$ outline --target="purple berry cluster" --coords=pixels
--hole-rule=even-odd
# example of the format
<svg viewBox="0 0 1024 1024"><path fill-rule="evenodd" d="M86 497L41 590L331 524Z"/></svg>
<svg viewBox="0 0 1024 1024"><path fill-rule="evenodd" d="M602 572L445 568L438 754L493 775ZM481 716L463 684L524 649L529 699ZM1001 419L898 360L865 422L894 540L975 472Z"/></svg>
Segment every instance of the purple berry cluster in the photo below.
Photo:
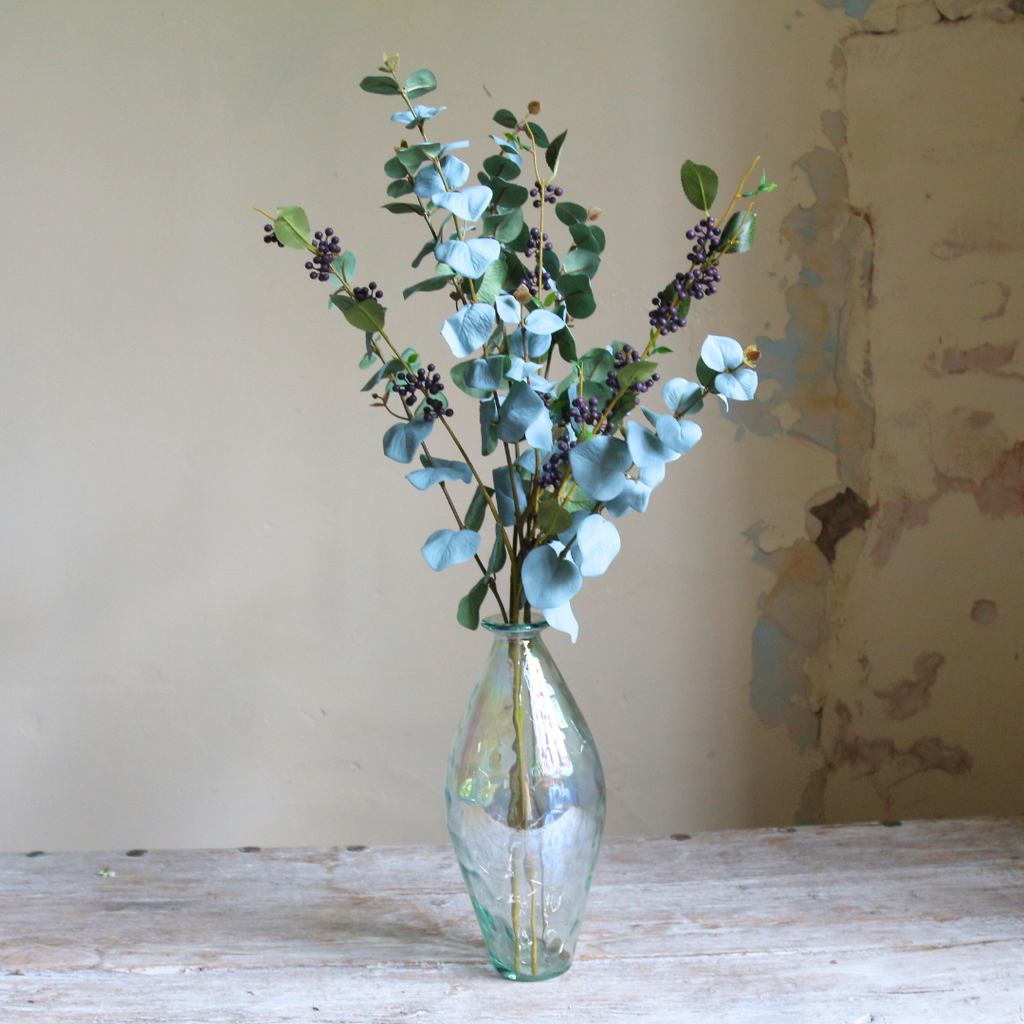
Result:
<svg viewBox="0 0 1024 1024"><path fill-rule="evenodd" d="M520 280L520 285L525 285L532 296L538 296L538 291L537 282L538 278L537 269L527 271L528 276ZM554 281L546 267L543 272L543 286L545 290L550 291L554 289Z"/></svg>
<svg viewBox="0 0 1024 1024"><path fill-rule="evenodd" d="M618 376L615 372L629 364L641 361L642 357L640 352L627 344L615 355L614 366L615 370L609 372L606 381L608 386L617 392L621 387ZM659 373L655 373L646 381L637 381L630 385L628 391L639 394L646 393L660 378Z"/></svg>
<svg viewBox="0 0 1024 1024"><path fill-rule="evenodd" d="M534 227L530 231L530 240L529 247L525 250L524 255L527 258L537 255L542 246L544 251L551 251L554 245L548 239L548 234L544 233L542 237L539 228Z"/></svg>
<svg viewBox="0 0 1024 1024"><path fill-rule="evenodd" d="M530 190L529 195L535 197L532 206L539 209L544 201L551 204L557 203L557 198L563 196L563 189L559 187L555 187L549 184L545 186L543 195L541 198L541 183L536 180L534 188Z"/></svg>
<svg viewBox="0 0 1024 1024"><path fill-rule="evenodd" d="M394 391L403 398L407 406L415 405L419 394L423 394L427 408L423 414L424 421L429 422L442 416L450 417L455 413L451 407L445 408L444 403L436 396L445 389L434 364L430 363L425 369L421 367L414 374L410 371L399 371L396 375L397 384Z"/></svg>
<svg viewBox="0 0 1024 1024"><path fill-rule="evenodd" d="M569 453L579 442L563 439L557 442L555 449L542 467L538 481L540 488L557 487L562 483L565 465L568 461Z"/></svg>
<svg viewBox="0 0 1024 1024"><path fill-rule="evenodd" d="M722 278L716 266L707 266L713 250L719 243L722 229L716 226L714 217L708 217L686 233L687 240L696 240L691 252L687 254L687 258L693 265L690 271L683 276L687 292L695 299L702 299L705 294L714 295L717 290L716 285Z"/></svg>
<svg viewBox="0 0 1024 1024"><path fill-rule="evenodd" d="M675 332L686 325L686 321L681 315L677 303L686 296L686 275L681 272L676 274L670 288L674 294L673 298L667 296L669 289L651 299L653 307L649 315L649 322L652 328L657 328L662 336L671 332Z"/></svg>
<svg viewBox="0 0 1024 1024"><path fill-rule="evenodd" d="M371 299L379 299L383 297L383 291L379 289L375 281L371 281L366 287L354 287L353 294L357 302L362 302Z"/></svg>
<svg viewBox="0 0 1024 1024"><path fill-rule="evenodd" d="M280 247L284 247L284 243L279 241L275 233L273 224L267 223L264 228L265 233L263 239L264 243L275 243Z"/></svg>
<svg viewBox="0 0 1024 1024"><path fill-rule="evenodd" d="M306 270L310 271L309 275L311 279L323 282L329 281L331 276L330 272L331 264L335 256L341 253L340 240L334 233L332 228L328 227L321 231L315 232L314 237L317 253L312 260L305 263Z"/></svg>
<svg viewBox="0 0 1024 1024"><path fill-rule="evenodd" d="M569 418L575 425L595 425L601 418L600 400L596 397L592 397L588 401L578 396L571 403L569 407Z"/></svg>

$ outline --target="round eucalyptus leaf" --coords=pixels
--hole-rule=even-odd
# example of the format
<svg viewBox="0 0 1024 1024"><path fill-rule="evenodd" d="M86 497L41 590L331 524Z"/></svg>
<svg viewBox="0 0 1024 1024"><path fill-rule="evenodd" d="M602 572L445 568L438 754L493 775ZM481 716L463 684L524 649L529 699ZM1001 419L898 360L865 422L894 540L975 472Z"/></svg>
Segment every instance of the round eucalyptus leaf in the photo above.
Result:
<svg viewBox="0 0 1024 1024"><path fill-rule="evenodd" d="M582 576L578 567L568 558L561 558L550 545L544 545L530 551L522 563L521 576L526 598L531 605L542 609L557 607L569 601L579 590L582 585Z"/></svg>
<svg viewBox="0 0 1024 1024"><path fill-rule="evenodd" d="M665 444L652 432L638 422L630 420L626 427L628 449L634 463L641 469L650 467L672 461L680 457L680 453L673 450Z"/></svg>
<svg viewBox="0 0 1024 1024"><path fill-rule="evenodd" d="M576 482L588 496L596 501L606 501L616 496L625 486L625 474L634 462L626 443L619 438L603 436L585 440L570 451L569 458L572 474Z"/></svg>
<svg viewBox="0 0 1024 1024"><path fill-rule="evenodd" d="M580 556L579 562L581 575L585 577L593 577L602 575L619 552L622 543L615 525L598 514L587 516L579 526L576 543Z"/></svg>
<svg viewBox="0 0 1024 1024"><path fill-rule="evenodd" d="M411 421L394 424L385 434L383 440L383 449L386 456L402 463L407 463L411 462L419 446L429 435L433 426L433 421L428 422L421 418L415 418Z"/></svg>
<svg viewBox="0 0 1024 1024"><path fill-rule="evenodd" d="M554 608L541 609L547 624L555 629L569 634L573 643L577 642L579 627L571 609L570 601Z"/></svg>
<svg viewBox="0 0 1024 1024"><path fill-rule="evenodd" d="M429 566L436 571L440 571L452 565L468 561L473 558L479 547L481 537L476 531L466 530L454 531L450 529L443 529L432 533L421 549L424 558Z"/></svg>
<svg viewBox="0 0 1024 1024"><path fill-rule="evenodd" d="M484 345L490 335L494 322L494 310L489 304L475 303L464 307L444 322L441 333L449 345L454 355L458 357L465 357Z"/></svg>
<svg viewBox="0 0 1024 1024"><path fill-rule="evenodd" d="M702 429L698 424L690 420L677 420L673 415L663 414L657 418L656 427L659 439L668 447L678 454L685 454L702 438Z"/></svg>

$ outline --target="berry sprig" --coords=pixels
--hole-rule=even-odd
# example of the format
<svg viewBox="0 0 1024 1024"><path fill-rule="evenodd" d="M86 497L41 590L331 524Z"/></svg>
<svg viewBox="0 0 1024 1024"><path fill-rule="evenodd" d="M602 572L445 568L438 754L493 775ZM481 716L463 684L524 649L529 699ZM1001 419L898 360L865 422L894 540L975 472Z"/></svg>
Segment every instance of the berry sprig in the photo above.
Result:
<svg viewBox="0 0 1024 1024"><path fill-rule="evenodd" d="M379 289L375 281L370 281L366 287L355 287L353 290L353 296L357 302L362 302L371 299L379 299L383 297L383 291Z"/></svg>
<svg viewBox="0 0 1024 1024"><path fill-rule="evenodd" d="M280 247L284 248L284 243L279 241L274 230L274 225L271 223L267 223L264 228L265 233L263 239L264 243L275 243Z"/></svg>
<svg viewBox="0 0 1024 1024"><path fill-rule="evenodd" d="M530 231L530 240L528 248L524 252L524 257L530 258L538 254L541 248L545 251L551 251L554 245L548 239L548 235L545 231L542 236L539 228L533 227Z"/></svg>
<svg viewBox="0 0 1024 1024"><path fill-rule="evenodd" d="M323 282L330 281L331 275L330 271L332 262L335 256L341 254L340 240L331 227L327 227L322 231L317 231L314 235L316 255L314 255L312 261L305 262L305 269L309 271L309 278Z"/></svg>
<svg viewBox="0 0 1024 1024"><path fill-rule="evenodd" d="M454 410L450 407L446 408L443 402L436 396L444 390L444 384L441 380L440 373L435 372L436 366L432 362L425 369L421 367L414 373L410 371L399 371L396 376L395 392L404 399L406 406L416 405L418 395L422 394L427 407L423 414L424 421L430 423L436 418L453 416Z"/></svg>
<svg viewBox="0 0 1024 1024"><path fill-rule="evenodd" d="M621 387L618 376L615 372L629 364L638 362L642 360L642 353L627 344L615 355L614 364L615 369L609 372L606 379L606 385L617 393ZM628 391L638 394L646 393L660 378L659 373L653 373L647 381L636 381L627 388Z"/></svg>
<svg viewBox="0 0 1024 1024"><path fill-rule="evenodd" d="M715 226L715 217L704 218L692 229L686 232L687 239L696 240L691 252L687 254L687 258L693 265L690 271L683 275L687 292L695 299L701 299L706 294L715 294L717 290L716 285L722 278L714 260L713 250L719 245L722 228Z"/></svg>
<svg viewBox="0 0 1024 1024"><path fill-rule="evenodd" d="M577 446L578 441L573 441L563 438L556 445L548 460L543 465L538 480L538 484L541 489L556 488L561 485L570 451Z"/></svg>
<svg viewBox="0 0 1024 1024"><path fill-rule="evenodd" d="M535 181L535 187L529 191L529 196L536 197L532 204L534 208L540 208L543 201L554 205L563 194L563 188L550 185L543 186L544 191L542 197L541 192L542 187L540 181Z"/></svg>

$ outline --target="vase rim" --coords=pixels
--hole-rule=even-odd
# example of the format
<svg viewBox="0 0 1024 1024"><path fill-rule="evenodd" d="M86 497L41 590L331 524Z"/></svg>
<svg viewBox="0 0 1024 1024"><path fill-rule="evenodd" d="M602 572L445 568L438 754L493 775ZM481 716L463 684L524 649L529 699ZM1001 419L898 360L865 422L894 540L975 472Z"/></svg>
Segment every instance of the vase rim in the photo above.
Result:
<svg viewBox="0 0 1024 1024"><path fill-rule="evenodd" d="M498 635L516 637L522 637L536 634L549 626L545 620L540 619L527 623L509 623L504 621L497 615L484 617L480 623L490 631Z"/></svg>

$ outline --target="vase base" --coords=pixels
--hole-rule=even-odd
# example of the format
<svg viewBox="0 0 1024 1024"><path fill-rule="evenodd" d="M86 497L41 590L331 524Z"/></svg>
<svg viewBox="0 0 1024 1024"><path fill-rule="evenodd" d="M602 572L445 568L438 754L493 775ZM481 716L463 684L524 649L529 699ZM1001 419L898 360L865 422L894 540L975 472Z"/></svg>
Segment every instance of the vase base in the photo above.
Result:
<svg viewBox="0 0 1024 1024"><path fill-rule="evenodd" d="M499 974L504 978L511 981L526 982L534 982L543 981L555 978L567 972L572 964L572 958L567 956L552 964L547 965L547 969L540 973L535 974L511 969L492 957L491 962Z"/></svg>

